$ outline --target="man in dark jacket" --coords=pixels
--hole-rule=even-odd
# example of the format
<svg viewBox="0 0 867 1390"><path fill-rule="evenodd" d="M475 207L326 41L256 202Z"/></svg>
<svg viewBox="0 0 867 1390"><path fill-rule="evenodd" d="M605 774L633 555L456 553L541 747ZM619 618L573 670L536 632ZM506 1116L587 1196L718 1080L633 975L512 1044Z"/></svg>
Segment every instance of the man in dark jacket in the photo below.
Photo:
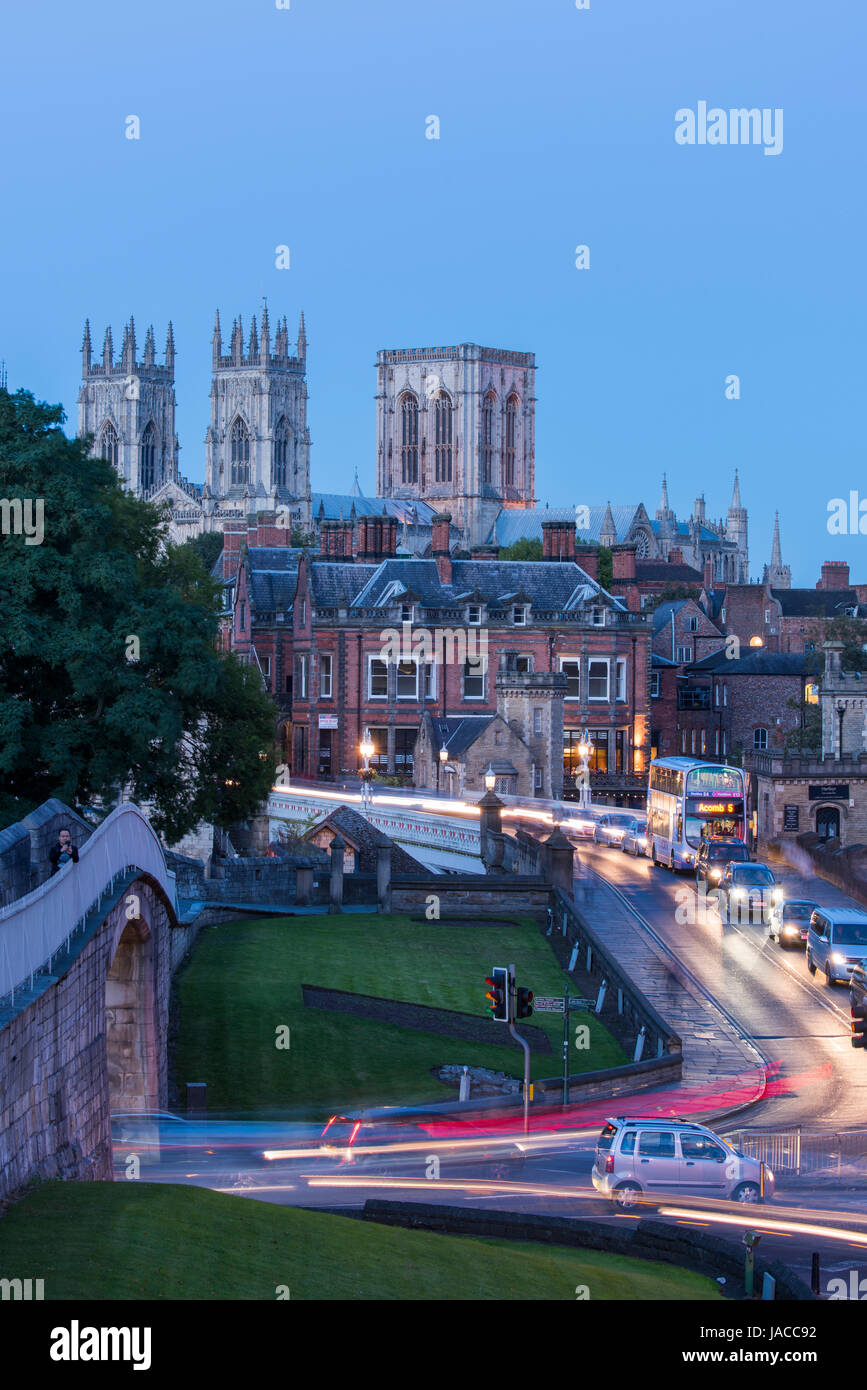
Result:
<svg viewBox="0 0 867 1390"><path fill-rule="evenodd" d="M59 831L58 842L50 852L49 857L52 867L52 875L56 873L68 862L78 863L79 859L78 851L72 842L70 833L67 828L63 828Z"/></svg>

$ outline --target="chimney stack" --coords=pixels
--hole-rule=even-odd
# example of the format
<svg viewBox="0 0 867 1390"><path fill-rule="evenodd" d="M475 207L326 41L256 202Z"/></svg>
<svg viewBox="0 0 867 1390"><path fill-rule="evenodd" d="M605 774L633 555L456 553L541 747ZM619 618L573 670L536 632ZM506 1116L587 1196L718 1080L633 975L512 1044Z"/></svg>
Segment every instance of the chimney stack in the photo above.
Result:
<svg viewBox="0 0 867 1390"><path fill-rule="evenodd" d="M849 567L848 562L842 561L823 562L821 573L821 577L816 586L820 590L841 590L850 588Z"/></svg>
<svg viewBox="0 0 867 1390"><path fill-rule="evenodd" d="M574 559L580 567L590 578L598 583L598 573L599 551L595 546L575 546Z"/></svg>
<svg viewBox="0 0 867 1390"><path fill-rule="evenodd" d="M560 520L547 520L542 522L542 543L544 560L561 561L573 561L575 557L575 530L573 522Z"/></svg>
<svg viewBox="0 0 867 1390"><path fill-rule="evenodd" d="M450 551L450 529L451 515L447 513L436 513L433 518L432 556L436 562L438 573L442 584L452 584L452 563Z"/></svg>

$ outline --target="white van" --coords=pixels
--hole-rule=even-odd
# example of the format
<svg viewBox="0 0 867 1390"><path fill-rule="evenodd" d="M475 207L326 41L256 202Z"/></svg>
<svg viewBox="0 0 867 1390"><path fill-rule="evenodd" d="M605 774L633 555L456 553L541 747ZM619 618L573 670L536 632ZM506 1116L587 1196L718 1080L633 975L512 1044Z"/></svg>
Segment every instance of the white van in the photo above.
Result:
<svg viewBox="0 0 867 1390"><path fill-rule="evenodd" d="M847 982L853 966L867 962L867 913L857 909L824 907L812 913L807 936L806 948L807 964L811 974L815 974L817 969L823 971L829 987L838 981Z"/></svg>

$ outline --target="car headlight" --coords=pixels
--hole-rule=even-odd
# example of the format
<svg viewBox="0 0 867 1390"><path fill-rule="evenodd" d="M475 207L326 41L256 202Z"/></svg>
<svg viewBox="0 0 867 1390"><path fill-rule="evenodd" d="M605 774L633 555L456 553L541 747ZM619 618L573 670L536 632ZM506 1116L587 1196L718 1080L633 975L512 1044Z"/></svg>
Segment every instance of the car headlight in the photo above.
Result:
<svg viewBox="0 0 867 1390"><path fill-rule="evenodd" d="M648 842L646 834L641 836L637 837L637 844L642 848L646 848Z"/></svg>
<svg viewBox="0 0 867 1390"><path fill-rule="evenodd" d="M782 901L784 895L782 888L774 888L772 895L773 901L778 902Z"/></svg>
<svg viewBox="0 0 867 1390"><path fill-rule="evenodd" d="M737 900L742 900L746 898L747 894L745 889L736 887L732 891L732 897Z"/></svg>
<svg viewBox="0 0 867 1390"><path fill-rule="evenodd" d="M846 964L846 957L842 954L838 952L832 952L830 956L831 962L838 965Z"/></svg>
<svg viewBox="0 0 867 1390"><path fill-rule="evenodd" d="M712 881L717 882L721 881L722 875L722 871L719 869L711 869L709 872L709 876Z"/></svg>
<svg viewBox="0 0 867 1390"><path fill-rule="evenodd" d="M794 925L788 924L783 927L784 934L791 935L800 935L800 929Z"/></svg>

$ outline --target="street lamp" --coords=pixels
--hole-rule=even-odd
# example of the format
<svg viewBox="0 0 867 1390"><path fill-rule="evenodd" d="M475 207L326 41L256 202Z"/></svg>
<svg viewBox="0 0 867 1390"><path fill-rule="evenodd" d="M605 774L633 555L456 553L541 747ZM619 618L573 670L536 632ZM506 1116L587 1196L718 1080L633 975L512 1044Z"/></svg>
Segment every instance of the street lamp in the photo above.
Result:
<svg viewBox="0 0 867 1390"><path fill-rule="evenodd" d="M449 751L444 744L439 750L439 761L436 767L436 791L439 791L439 769L446 770L446 763L449 762Z"/></svg>
<svg viewBox="0 0 867 1390"><path fill-rule="evenodd" d="M489 764L485 771L484 775L485 787L488 792L493 792L496 784L496 776L490 764Z"/></svg>
<svg viewBox="0 0 867 1390"><path fill-rule="evenodd" d="M369 766L369 760L375 752L375 747L369 733L366 729L359 747L359 751L364 761L362 776L362 811L370 809L370 790L371 772Z"/></svg>
<svg viewBox="0 0 867 1390"><path fill-rule="evenodd" d="M589 761L593 746L590 743L588 731L585 727L581 734L578 749L578 753L581 760L579 798L579 804L583 810L588 808L591 803L589 776Z"/></svg>

